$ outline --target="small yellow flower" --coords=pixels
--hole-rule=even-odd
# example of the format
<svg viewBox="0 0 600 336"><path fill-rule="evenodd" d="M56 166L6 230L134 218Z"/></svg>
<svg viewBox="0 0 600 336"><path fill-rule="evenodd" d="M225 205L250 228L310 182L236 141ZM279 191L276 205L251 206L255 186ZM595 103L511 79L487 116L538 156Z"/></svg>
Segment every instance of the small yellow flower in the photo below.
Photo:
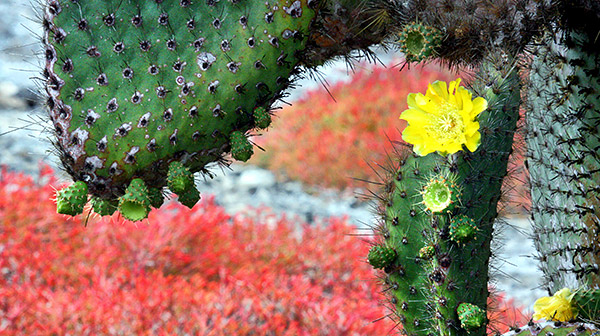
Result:
<svg viewBox="0 0 600 336"><path fill-rule="evenodd" d="M446 82L437 81L429 85L425 95L418 93L410 93L407 99L409 108L401 114L400 119L406 120L408 124L402 135L403 140L414 145L413 150L421 156L437 151L442 155L452 154L462 150L463 144L472 152L476 150L480 142L481 136L479 130L480 124L475 120L481 112L487 109L487 102L483 97L472 98L472 93L460 85L461 78L449 83L449 88Z"/></svg>
<svg viewBox="0 0 600 336"><path fill-rule="evenodd" d="M538 299L534 304L534 312L533 319L536 320L545 319L548 321L555 321L566 322L574 319L577 314L576 310L571 303L571 301L574 295L568 288L563 288L551 297L543 297Z"/></svg>

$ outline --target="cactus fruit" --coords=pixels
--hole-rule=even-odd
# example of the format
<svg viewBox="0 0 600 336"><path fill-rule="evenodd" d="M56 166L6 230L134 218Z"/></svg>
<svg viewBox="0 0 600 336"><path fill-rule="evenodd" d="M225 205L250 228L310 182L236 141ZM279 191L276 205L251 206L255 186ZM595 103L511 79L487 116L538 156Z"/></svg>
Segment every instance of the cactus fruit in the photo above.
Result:
<svg viewBox="0 0 600 336"><path fill-rule="evenodd" d="M424 186L422 192L423 204L428 211L433 212L450 211L457 206L460 199L461 192L459 186L455 183L456 177L452 174L448 174L449 177L441 176L433 176Z"/></svg>
<svg viewBox="0 0 600 336"><path fill-rule="evenodd" d="M395 249L398 255L393 264L385 269L385 282L389 288L386 292L392 296L391 302L395 302L395 315L408 335L426 335L430 333L448 335L463 335L467 327L472 335L485 335L484 320L479 328L473 328L481 319L475 319L471 322L460 322L457 309L461 303L473 305L485 312L488 293L488 266L494 219L497 215L496 205L500 197L502 181L507 172L507 164L518 117L520 98L520 81L512 59L503 55L498 55L483 63L472 85L476 95L487 99L488 109L480 113L475 122L481 135L480 141L471 143L469 150L448 150L451 154L439 152L449 148L432 144L429 148L440 148L432 151L424 146L419 147L427 154L407 155L391 159L398 164L389 169L389 178L384 183L381 225L379 231L387 246ZM426 210L424 202L417 201L423 197L423 186L431 180L431 176L453 177L435 181L440 190L451 191L453 183L462 191L452 193L457 196L456 206L449 211L431 212ZM444 86L446 103L425 96L421 104L438 104L443 110L456 103L454 92L465 103L454 107L464 115L468 115L477 104L471 102L471 95L459 90L455 82L450 84L450 91ZM465 239L453 228L454 238L450 236L450 222L463 216L474 219L466 225L474 224L476 229L467 231ZM409 124L428 125L421 117L415 118L415 111L407 119ZM416 128L411 139L431 140L419 136ZM437 90L435 86L429 90Z"/></svg>
<svg viewBox="0 0 600 336"><path fill-rule="evenodd" d="M270 106L290 84L289 78L297 73L308 38L308 28L315 16L315 0L285 0L265 2L243 1L124 1L118 0L88 1L47 0L43 12L47 103L56 138L55 144L64 167L74 180L85 183L93 196L113 201L123 195L131 180L141 179L151 188L163 188L166 184L168 167L173 162L178 162L192 173L205 172L207 163L222 161L225 154L231 150L234 158L245 161L252 155L252 147L245 136L249 130L268 127ZM61 203L59 212L76 214L81 206L72 209ZM172 185L178 193L181 186Z"/></svg>
<svg viewBox="0 0 600 336"><path fill-rule="evenodd" d="M127 188L124 195L122 195L119 199L118 209L124 218L133 221L138 221L146 218L150 210L150 200L148 194L148 189L143 180L135 177Z"/></svg>
<svg viewBox="0 0 600 336"><path fill-rule="evenodd" d="M436 49L437 49L441 46L442 34L438 29L418 22L414 22L404 26L399 35L397 43L400 44L400 49L405 55L406 60L410 62L421 62L433 56Z"/></svg>
<svg viewBox="0 0 600 336"><path fill-rule="evenodd" d="M117 210L118 206L118 201L114 200L107 200L99 198L92 198L92 207L95 213L99 214L101 216L109 216L113 214Z"/></svg>
<svg viewBox="0 0 600 336"><path fill-rule="evenodd" d="M552 335L553 336L596 336L600 335L600 330L592 324L582 323L543 322L538 323L531 322L527 325L519 328L514 328L509 332L502 335L505 336L538 336L543 335L548 336Z"/></svg>
<svg viewBox="0 0 600 336"><path fill-rule="evenodd" d="M180 203L189 208L193 208L196 203L200 200L200 194L198 190L194 187L190 188L184 192L178 194L179 198L178 199Z"/></svg>
<svg viewBox="0 0 600 336"><path fill-rule="evenodd" d="M486 318L486 311L478 307L468 303L460 303L457 309L457 312L462 328L468 331L479 328L485 324Z"/></svg>
<svg viewBox="0 0 600 336"><path fill-rule="evenodd" d="M167 185L172 192L176 193L180 193L184 192L192 187L194 183L193 175L188 168L183 165L183 163L176 161L174 161L169 164L167 179Z"/></svg>
<svg viewBox="0 0 600 336"><path fill-rule="evenodd" d="M552 293L564 287L593 288L600 286L600 239L600 201L599 197L600 167L600 118L600 74L597 67L600 62L596 32L590 35L572 31L546 35L537 49L530 71L527 118L528 122L528 156L527 163L530 175L531 193L533 202L531 212L534 225L534 240L544 275L544 286Z"/></svg>
<svg viewBox="0 0 600 336"><path fill-rule="evenodd" d="M379 269L384 269L390 266L394 262L397 257L396 251L392 248L378 245L379 246L374 246L369 250L368 257L368 261L374 268Z"/></svg>
<svg viewBox="0 0 600 336"><path fill-rule="evenodd" d="M476 239L476 235L478 230L474 220L466 216L462 215L454 216L450 221L448 230L449 238L453 241L458 244L465 244L474 239Z"/></svg>
<svg viewBox="0 0 600 336"><path fill-rule="evenodd" d="M85 183L81 181L77 181L69 186L57 191L56 195L57 213L64 214L74 216L82 213L87 200L88 187Z"/></svg>

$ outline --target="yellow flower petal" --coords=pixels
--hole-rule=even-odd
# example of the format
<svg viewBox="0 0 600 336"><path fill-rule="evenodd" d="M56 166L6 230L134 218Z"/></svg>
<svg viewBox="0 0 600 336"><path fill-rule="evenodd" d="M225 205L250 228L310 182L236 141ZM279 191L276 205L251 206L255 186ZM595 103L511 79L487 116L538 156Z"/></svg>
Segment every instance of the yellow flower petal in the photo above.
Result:
<svg viewBox="0 0 600 336"><path fill-rule="evenodd" d="M425 95L418 93L410 93L407 98L409 108L399 118L407 121L408 125L403 133L403 140L413 145L413 150L418 154L423 156L436 151L443 155L451 154L461 150L465 146L471 151L475 151L480 143L481 135L478 131L480 126L475 119L481 112L487 108L487 103L484 98L479 97L472 100L472 93L460 86L461 78L449 83L439 81L429 84Z"/></svg>
<svg viewBox="0 0 600 336"><path fill-rule="evenodd" d="M571 301L574 294L567 288L563 288L551 297L543 297L537 300L534 304L534 313L533 317L535 320L544 319L551 321L567 322L575 318L576 314L576 309L572 306Z"/></svg>

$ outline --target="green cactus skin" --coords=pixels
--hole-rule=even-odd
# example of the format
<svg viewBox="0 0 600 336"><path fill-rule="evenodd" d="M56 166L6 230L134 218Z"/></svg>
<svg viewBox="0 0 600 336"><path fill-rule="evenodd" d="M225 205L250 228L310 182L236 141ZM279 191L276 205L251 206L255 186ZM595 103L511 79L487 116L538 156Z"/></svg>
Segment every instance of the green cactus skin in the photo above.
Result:
<svg viewBox="0 0 600 336"><path fill-rule="evenodd" d="M182 193L189 189L193 187L194 181L193 175L188 168L183 165L183 163L176 161L174 161L169 164L167 179L167 185L172 192L177 193Z"/></svg>
<svg viewBox="0 0 600 336"><path fill-rule="evenodd" d="M484 325L486 321L486 311L478 307L468 303L460 303L457 309L457 312L462 328L468 331L472 330L477 329Z"/></svg>
<svg viewBox="0 0 600 336"><path fill-rule="evenodd" d="M520 83L516 68L507 58L492 58L483 64L473 84L474 96L484 97L488 102L488 109L480 114L479 119L482 142L475 152L462 151L445 158L435 152L423 157L410 155L391 160L397 165L389 169L389 178L380 197L383 201L382 223L379 229L386 245L395 249L399 255L393 265L386 268L385 284L387 293L391 295L390 301L395 307L395 315L408 335L463 335L467 332L462 327L456 311L460 303L468 303L485 310L488 296L488 264L491 253L490 246L494 220L497 215L496 205L500 197L502 181L507 172L507 164L518 117L518 109L520 101ZM421 200L423 186L434 176L456 175L456 183L462 191L460 205L450 212L427 212ZM476 239L457 243L450 238L448 225L451 218L462 215L473 219L477 228ZM470 335L484 335L486 327L470 330Z"/></svg>
<svg viewBox="0 0 600 336"><path fill-rule="evenodd" d="M534 242L539 253L540 265L545 276L544 285L551 294L564 287L575 288L598 288L600 284L600 234L600 143L600 74L598 70L600 55L595 32L591 35L577 32L560 32L554 36L547 34L538 48L531 67L528 94L528 157L527 161L530 177Z"/></svg>
<svg viewBox="0 0 600 336"><path fill-rule="evenodd" d="M150 208L150 200L148 194L148 188L142 179L138 178L132 180L130 184L127 188L124 195L122 195L119 199L118 209L124 218L133 221L139 221L147 218Z"/></svg>
<svg viewBox="0 0 600 336"><path fill-rule="evenodd" d="M393 264L393 263L397 257L396 251L392 248L384 246L377 245L372 247L369 251L368 257L368 261L374 268L379 269L384 269L388 267Z"/></svg>
<svg viewBox="0 0 600 336"><path fill-rule="evenodd" d="M182 193L178 194L178 201L185 206L191 209L199 201L201 197L199 191L194 187L189 188L189 189Z"/></svg>
<svg viewBox="0 0 600 336"><path fill-rule="evenodd" d="M114 214L118 207L118 201L116 200L107 200L99 198L92 198L91 204L93 209L95 213L99 214L101 216L110 216Z"/></svg>
<svg viewBox="0 0 600 336"><path fill-rule="evenodd" d="M399 35L398 42L401 46L401 50L405 55L406 60L409 62L421 62L433 56L436 49L437 49L441 46L442 36L441 31L433 27L421 24L422 23L414 22L404 26Z"/></svg>
<svg viewBox="0 0 600 336"><path fill-rule="evenodd" d="M88 1L47 0L44 9L45 76L49 113L56 137L55 144L64 167L75 181L85 181L92 195L106 199L115 199L122 195L132 179L141 178L149 187L160 188L165 187L168 165L175 160L181 162L192 172L205 172L206 163L223 161L223 155L236 145L230 143L229 135L233 132L247 132L266 123L263 115L261 120L254 120L253 113L256 107L268 109L299 71L298 67L308 38L308 28L315 16L315 0L243 1L124 1L120 0ZM249 151L245 147L237 157L246 160Z"/></svg>
<svg viewBox="0 0 600 336"><path fill-rule="evenodd" d="M74 216L82 213L88 199L87 195L88 191L88 187L85 183L81 181L77 181L69 186L57 191L56 196L57 212L60 214L64 214Z"/></svg>
<svg viewBox="0 0 600 336"><path fill-rule="evenodd" d="M581 320L588 321L598 324L600 324L600 289L595 289L593 290L579 290L574 293L571 303L577 310L577 318Z"/></svg>
<svg viewBox="0 0 600 336"><path fill-rule="evenodd" d="M516 328L502 335L505 336L576 336L596 336L600 335L600 331L593 324L579 323L550 322L536 323L531 322L527 325L519 328Z"/></svg>

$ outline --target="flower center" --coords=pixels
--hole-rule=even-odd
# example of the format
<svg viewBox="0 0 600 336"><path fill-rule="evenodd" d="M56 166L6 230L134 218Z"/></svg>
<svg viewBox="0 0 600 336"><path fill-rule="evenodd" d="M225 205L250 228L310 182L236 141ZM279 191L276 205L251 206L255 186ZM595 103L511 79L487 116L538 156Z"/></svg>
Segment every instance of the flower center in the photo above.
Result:
<svg viewBox="0 0 600 336"><path fill-rule="evenodd" d="M447 103L443 103L440 107L440 114L432 119L429 125L425 127L431 137L435 139L439 143L446 143L450 141L455 141L460 140L460 135L464 133L465 126L463 119L455 105Z"/></svg>

